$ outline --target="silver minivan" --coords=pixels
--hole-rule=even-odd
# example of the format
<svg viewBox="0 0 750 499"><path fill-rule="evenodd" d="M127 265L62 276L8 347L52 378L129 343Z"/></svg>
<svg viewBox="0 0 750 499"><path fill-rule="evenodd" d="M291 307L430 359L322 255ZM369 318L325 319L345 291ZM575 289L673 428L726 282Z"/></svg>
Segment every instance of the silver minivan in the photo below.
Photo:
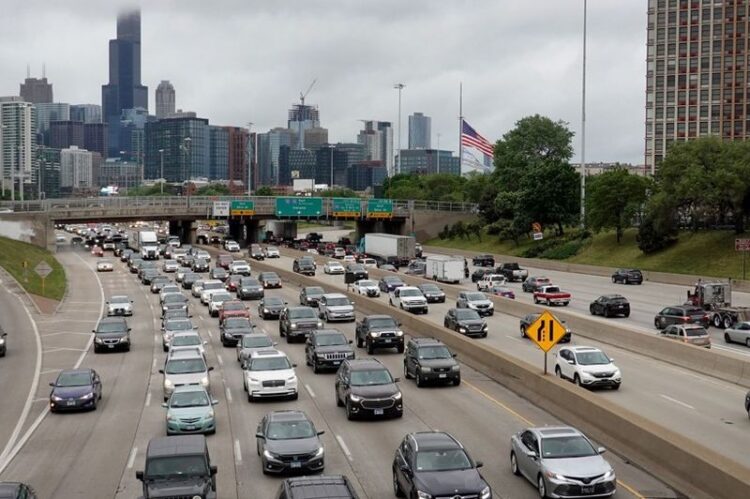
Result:
<svg viewBox="0 0 750 499"><path fill-rule="evenodd" d="M163 369L158 370L163 376L163 381L164 401L168 400L176 386L197 385L203 386L206 390L210 392L210 378L209 373L215 368L207 366L204 357L195 351L185 351L183 352L174 352L167 360Z"/></svg>

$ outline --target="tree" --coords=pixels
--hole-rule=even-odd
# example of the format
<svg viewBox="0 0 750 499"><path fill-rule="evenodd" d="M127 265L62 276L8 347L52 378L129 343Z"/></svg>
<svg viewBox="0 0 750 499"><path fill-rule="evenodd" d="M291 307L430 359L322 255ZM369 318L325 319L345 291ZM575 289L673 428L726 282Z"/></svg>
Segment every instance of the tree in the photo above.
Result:
<svg viewBox="0 0 750 499"><path fill-rule="evenodd" d="M586 202L587 222L593 230L598 231L605 229L615 229L617 242L620 243L624 228L629 226L634 216L642 207L646 200L648 190L651 184L650 180L644 177L631 174L623 168L617 168L597 175L589 177L586 195Z"/></svg>
<svg viewBox="0 0 750 499"><path fill-rule="evenodd" d="M230 195L230 191L228 186L221 184L210 184L196 189L193 195L200 196L226 196Z"/></svg>
<svg viewBox="0 0 750 499"><path fill-rule="evenodd" d="M256 188L255 195L258 196L274 196L274 193L270 186L262 186L257 189Z"/></svg>
<svg viewBox="0 0 750 499"><path fill-rule="evenodd" d="M318 195L322 197L334 198L355 198L359 197L357 193L351 189L345 188L334 188L322 191Z"/></svg>

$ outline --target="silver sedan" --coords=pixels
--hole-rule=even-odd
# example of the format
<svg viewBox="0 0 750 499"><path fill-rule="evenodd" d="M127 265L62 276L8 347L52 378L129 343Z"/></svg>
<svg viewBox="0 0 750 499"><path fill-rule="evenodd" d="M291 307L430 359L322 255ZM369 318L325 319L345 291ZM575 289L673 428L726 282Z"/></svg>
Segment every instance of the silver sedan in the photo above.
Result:
<svg viewBox="0 0 750 499"><path fill-rule="evenodd" d="M739 322L732 327L725 330L724 334L724 338L727 343L740 343L750 347L750 322Z"/></svg>
<svg viewBox="0 0 750 499"><path fill-rule="evenodd" d="M539 428L529 428L511 436L511 446L510 459L512 472L516 475L523 476L536 486L541 498L584 497L610 497L616 493L616 477L612 466L600 455L606 450L600 447L596 448L588 438L572 427L543 427Z"/></svg>

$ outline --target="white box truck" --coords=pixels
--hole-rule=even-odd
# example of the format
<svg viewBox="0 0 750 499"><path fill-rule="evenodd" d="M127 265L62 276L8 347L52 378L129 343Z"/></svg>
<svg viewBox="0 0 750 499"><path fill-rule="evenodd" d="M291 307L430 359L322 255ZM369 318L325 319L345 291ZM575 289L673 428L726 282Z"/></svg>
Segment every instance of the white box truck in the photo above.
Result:
<svg viewBox="0 0 750 499"><path fill-rule="evenodd" d="M364 251L367 255L379 260L383 263L387 263L399 266L407 266L411 260L415 258L415 244L416 242L414 237L379 233L369 233L364 235Z"/></svg>
<svg viewBox="0 0 750 499"><path fill-rule="evenodd" d="M156 232L151 230L138 230L130 233L130 237L128 243L129 247L140 254L140 257L145 260L159 260L159 247L158 238Z"/></svg>
<svg viewBox="0 0 750 499"><path fill-rule="evenodd" d="M449 283L459 283L464 276L464 262L463 258L459 257L444 255L431 255L426 258L425 278L432 279L440 282Z"/></svg>

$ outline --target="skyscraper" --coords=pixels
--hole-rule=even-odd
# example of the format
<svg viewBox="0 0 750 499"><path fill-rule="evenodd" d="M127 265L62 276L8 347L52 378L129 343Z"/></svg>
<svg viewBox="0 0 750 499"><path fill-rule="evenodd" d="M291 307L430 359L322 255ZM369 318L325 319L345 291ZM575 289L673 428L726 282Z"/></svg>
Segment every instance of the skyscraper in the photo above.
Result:
<svg viewBox="0 0 750 499"><path fill-rule="evenodd" d="M22 186L36 181L37 167L35 122L36 116L34 112L32 103L23 101L20 97L0 97L0 168L2 183L6 190L10 190L14 192L16 199L24 200Z"/></svg>
<svg viewBox="0 0 750 499"><path fill-rule="evenodd" d="M390 122L370 121L364 121L364 130L360 131L357 142L365 146L366 154L366 160L373 161L382 161L388 172L389 177L394 174L393 169L394 162L393 149L393 130Z"/></svg>
<svg viewBox="0 0 750 499"><path fill-rule="evenodd" d="M120 149L119 136L122 111L126 109L141 108L148 109L148 88L141 84L141 44L140 13L139 9L120 13L117 20L117 38L109 41L109 83L102 86L102 109L104 121L108 124L109 138L109 156L118 156Z"/></svg>
<svg viewBox="0 0 750 499"><path fill-rule="evenodd" d="M419 112L416 112L408 117L408 149L431 149L431 118Z"/></svg>
<svg viewBox="0 0 750 499"><path fill-rule="evenodd" d="M209 125L209 169L208 180L227 180L229 175L229 132L225 127Z"/></svg>
<svg viewBox="0 0 750 499"><path fill-rule="evenodd" d="M305 135L304 131L312 128L316 128L320 127L319 112L317 107L303 104L296 104L289 110L288 117L288 128L297 135L297 142L295 149L301 149L305 148Z"/></svg>
<svg viewBox="0 0 750 499"><path fill-rule="evenodd" d="M80 121L84 123L102 123L102 109L100 105L94 104L79 104L70 106L70 119L73 121Z"/></svg>
<svg viewBox="0 0 750 499"><path fill-rule="evenodd" d="M164 177L168 182L182 182L186 180L209 177L210 151L210 136L208 119L186 117L184 118L171 118L145 123L145 178L152 179L162 178L161 173L161 160L163 155Z"/></svg>
<svg viewBox="0 0 750 499"><path fill-rule="evenodd" d="M53 102L53 93L52 84L48 82L47 78L43 76L42 78L34 78L27 76L23 83L20 84L20 96L24 101L34 103L49 103Z"/></svg>
<svg viewBox="0 0 750 499"><path fill-rule="evenodd" d="M85 147L84 134L84 123L77 121L51 121L49 131L49 147L57 149L66 149L72 146L76 146L82 149Z"/></svg>
<svg viewBox="0 0 750 499"><path fill-rule="evenodd" d="M162 80L155 91L155 97L156 115L157 119L161 119L169 117L175 113L175 107L176 103L175 94L175 90L172 84L167 80Z"/></svg>
<svg viewBox="0 0 750 499"><path fill-rule="evenodd" d="M646 170L653 173L664 157L671 143L708 135L716 135L726 140L750 138L750 94L747 90L747 71L750 67L746 58L748 34L746 22L750 14L750 6L745 2L720 2L713 0L648 0L645 158Z"/></svg>

